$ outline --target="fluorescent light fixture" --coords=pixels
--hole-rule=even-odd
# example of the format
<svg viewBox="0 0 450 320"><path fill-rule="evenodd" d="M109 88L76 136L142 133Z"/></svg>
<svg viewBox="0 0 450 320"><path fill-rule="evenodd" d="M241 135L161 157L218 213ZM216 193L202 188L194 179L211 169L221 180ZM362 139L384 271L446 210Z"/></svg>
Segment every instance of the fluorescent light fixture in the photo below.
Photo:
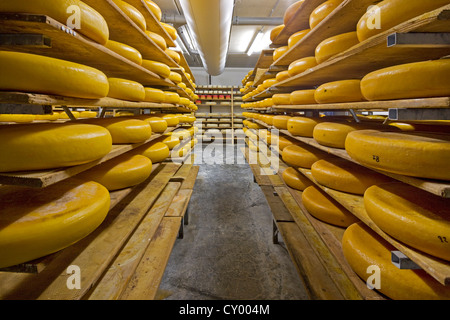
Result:
<svg viewBox="0 0 450 320"><path fill-rule="evenodd" d="M265 34L261 31L258 32L258 33L251 44L247 52L247 55L250 56L254 53L253 52L261 51L262 47L263 47L261 42L262 42L264 35Z"/></svg>
<svg viewBox="0 0 450 320"><path fill-rule="evenodd" d="M177 38L174 42L176 46L176 49L183 52L184 54L188 54L189 56L189 52L183 42L180 38Z"/></svg>

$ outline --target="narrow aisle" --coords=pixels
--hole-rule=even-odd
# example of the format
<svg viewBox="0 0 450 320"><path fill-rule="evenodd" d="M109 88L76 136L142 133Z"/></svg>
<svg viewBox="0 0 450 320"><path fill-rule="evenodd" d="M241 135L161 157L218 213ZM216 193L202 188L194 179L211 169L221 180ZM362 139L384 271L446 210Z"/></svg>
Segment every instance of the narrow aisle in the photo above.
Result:
<svg viewBox="0 0 450 320"><path fill-rule="evenodd" d="M251 168L246 164L238 145L234 149L234 156L219 145L214 146L210 144L196 149L196 163L203 157L195 187L189 206L189 225L185 226L184 239L177 239L160 286L162 298L178 300L235 299L255 299L268 300L309 299L285 246L272 244L272 214L258 185L254 183ZM235 164L226 164L234 161Z"/></svg>

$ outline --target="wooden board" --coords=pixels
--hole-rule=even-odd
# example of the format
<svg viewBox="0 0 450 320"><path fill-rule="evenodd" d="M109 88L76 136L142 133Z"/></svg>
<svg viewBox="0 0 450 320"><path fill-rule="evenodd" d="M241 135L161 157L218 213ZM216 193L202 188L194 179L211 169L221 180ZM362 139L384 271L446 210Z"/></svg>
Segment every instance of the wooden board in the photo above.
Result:
<svg viewBox="0 0 450 320"><path fill-rule="evenodd" d="M163 79L158 75L93 41L70 29L50 17L43 15L17 14L0 13L0 33L27 34L41 34L47 37L51 40L51 47L37 47L10 45L6 45L0 46L1 50L18 51L33 54L37 54L78 63L98 69L105 73L109 77L114 77L123 78L136 81L146 86L158 85L165 86L175 85L168 79Z"/></svg>

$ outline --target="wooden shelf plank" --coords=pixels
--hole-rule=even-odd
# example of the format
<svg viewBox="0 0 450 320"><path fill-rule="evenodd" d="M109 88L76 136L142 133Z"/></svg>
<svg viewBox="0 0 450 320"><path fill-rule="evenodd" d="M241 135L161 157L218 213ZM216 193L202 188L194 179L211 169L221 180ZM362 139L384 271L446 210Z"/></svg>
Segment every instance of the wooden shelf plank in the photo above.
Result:
<svg viewBox="0 0 450 320"><path fill-rule="evenodd" d="M299 167L299 171L307 177L330 196L341 204L354 215L387 241L407 256L434 278L443 285L450 285L450 262L430 256L395 240L380 229L370 218L365 210L363 196L355 195L331 189L320 185L313 177L310 170Z"/></svg>
<svg viewBox="0 0 450 320"><path fill-rule="evenodd" d="M1 46L1 50L18 51L33 54L37 54L78 63L96 68L102 71L109 77L114 77L123 78L139 82L145 86L161 85L162 86L170 86L174 83L167 79L163 79L156 74L133 62L99 44L84 37L75 31L68 28L50 17L43 15L20 14L0 13L0 33L27 34L29 33L34 34L39 33L51 39L51 48L45 47L5 45ZM65 32L65 30L70 30L70 32Z"/></svg>
<svg viewBox="0 0 450 320"><path fill-rule="evenodd" d="M166 64L172 67L178 67L178 64L171 58L154 42L147 36L145 32L141 29L127 16L120 9L112 0L105 0L101 1L95 0L85 0L84 2L99 12L105 19L107 21L110 33L110 39L113 40L130 45L140 51L144 59L155 60Z"/></svg>

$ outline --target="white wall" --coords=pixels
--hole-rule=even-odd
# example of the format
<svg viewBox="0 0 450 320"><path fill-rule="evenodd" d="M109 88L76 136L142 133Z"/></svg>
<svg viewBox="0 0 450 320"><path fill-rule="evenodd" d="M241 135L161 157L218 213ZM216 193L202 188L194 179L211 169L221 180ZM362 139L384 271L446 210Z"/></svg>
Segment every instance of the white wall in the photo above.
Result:
<svg viewBox="0 0 450 320"><path fill-rule="evenodd" d="M248 73L250 69L244 68L226 68L222 74L218 76L211 76L211 83L209 83L209 76L204 68L192 67L191 70L194 75L196 84L198 86L211 84L212 85L235 86L242 86L242 80Z"/></svg>

